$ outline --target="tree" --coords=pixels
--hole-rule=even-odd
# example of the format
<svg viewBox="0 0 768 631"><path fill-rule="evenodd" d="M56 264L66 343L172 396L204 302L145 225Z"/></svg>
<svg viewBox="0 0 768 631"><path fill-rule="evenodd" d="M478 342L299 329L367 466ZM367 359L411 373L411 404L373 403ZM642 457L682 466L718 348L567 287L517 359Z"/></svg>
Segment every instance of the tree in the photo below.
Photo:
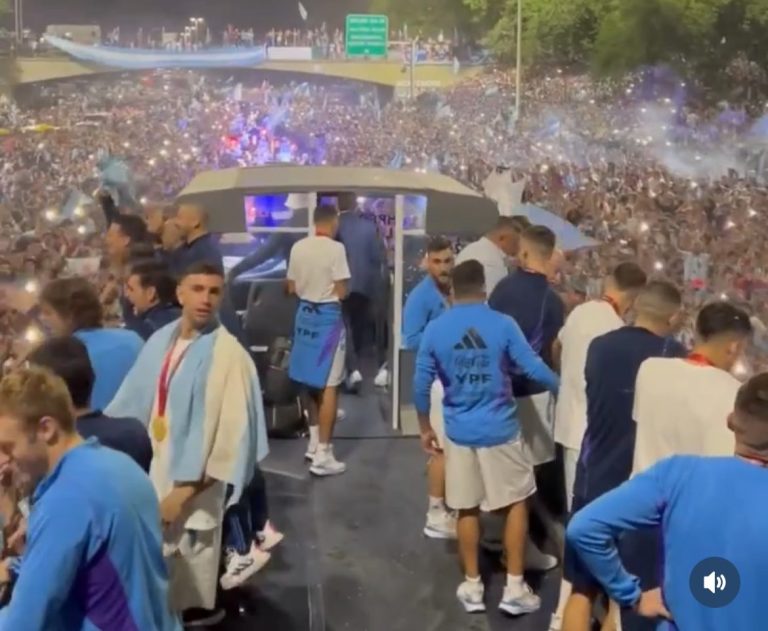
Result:
<svg viewBox="0 0 768 631"><path fill-rule="evenodd" d="M390 22L390 28L402 29L407 25L410 34L415 34L420 31L426 35L436 35L439 31L443 31L449 39L453 36L454 29L466 34L471 28L472 24L470 9L460 0L371 0L370 12L388 15Z"/></svg>
<svg viewBox="0 0 768 631"><path fill-rule="evenodd" d="M18 82L19 72L18 66L15 58L7 54L4 56L0 56L0 94L5 94L10 95ZM4 16L11 12L10 4L10 0L0 0L0 16Z"/></svg>

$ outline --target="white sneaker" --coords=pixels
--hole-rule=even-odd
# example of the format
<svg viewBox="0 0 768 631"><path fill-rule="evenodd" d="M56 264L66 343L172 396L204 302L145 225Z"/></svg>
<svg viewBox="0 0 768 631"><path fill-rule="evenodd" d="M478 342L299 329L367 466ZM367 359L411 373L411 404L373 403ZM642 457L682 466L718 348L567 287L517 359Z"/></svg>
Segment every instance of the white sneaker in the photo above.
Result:
<svg viewBox="0 0 768 631"><path fill-rule="evenodd" d="M459 601L462 605L467 613L485 612L486 608L484 602L484 587L482 582L475 583L468 581L464 581L459 586L456 593Z"/></svg>
<svg viewBox="0 0 768 631"><path fill-rule="evenodd" d="M316 476L323 477L343 474L346 470L346 465L336 460L331 446L324 452L318 449L315 455L312 466L310 468L310 472Z"/></svg>
<svg viewBox="0 0 768 631"><path fill-rule="evenodd" d="M546 572L556 568L559 562L557 557L542 552L529 537L526 539L525 558L525 569L533 571Z"/></svg>
<svg viewBox="0 0 768 631"><path fill-rule="evenodd" d="M241 555L231 549L226 552L225 574L220 578L220 583L223 590L229 590L241 585L257 572L269 559L270 555L266 552L267 558L258 566L251 554Z"/></svg>
<svg viewBox="0 0 768 631"><path fill-rule="evenodd" d="M304 456L305 460L313 462L317 451L318 444L316 442L315 444L309 443L306 451Z"/></svg>
<svg viewBox="0 0 768 631"><path fill-rule="evenodd" d="M347 412L343 409L339 408L337 411L336 420L336 422L340 422L344 421L347 417Z"/></svg>
<svg viewBox="0 0 768 631"><path fill-rule="evenodd" d="M351 373L347 379L346 386L349 390L356 390L363 381L362 375L357 369Z"/></svg>
<svg viewBox="0 0 768 631"><path fill-rule="evenodd" d="M284 538L284 534L275 530L270 521L267 521L263 531L258 533L259 546L256 546L267 553L278 545Z"/></svg>
<svg viewBox="0 0 768 631"><path fill-rule="evenodd" d="M448 540L452 540L457 538L457 522L456 518L453 514L446 512L435 514L428 512L427 517L427 521L423 531L425 536L435 539Z"/></svg>
<svg viewBox="0 0 768 631"><path fill-rule="evenodd" d="M523 588L521 592L513 593L509 587L505 587L503 597L499 605L499 609L508 614L516 616L531 613L537 611L541 605L541 601L540 597L533 593L528 584L523 584Z"/></svg>
<svg viewBox="0 0 768 631"><path fill-rule="evenodd" d="M385 367L379 368L379 370L374 380L374 385L377 387L384 388L388 387L389 383L389 370Z"/></svg>

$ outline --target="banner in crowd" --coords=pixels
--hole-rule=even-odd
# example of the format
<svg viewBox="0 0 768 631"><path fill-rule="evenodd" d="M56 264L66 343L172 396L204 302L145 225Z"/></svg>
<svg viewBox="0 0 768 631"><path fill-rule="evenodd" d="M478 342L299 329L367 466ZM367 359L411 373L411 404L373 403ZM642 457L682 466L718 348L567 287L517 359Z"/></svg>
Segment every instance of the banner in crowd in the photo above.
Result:
<svg viewBox="0 0 768 631"><path fill-rule="evenodd" d="M267 47L266 52L267 59L277 61L308 61L313 59L313 49L310 47Z"/></svg>
<svg viewBox="0 0 768 631"><path fill-rule="evenodd" d="M48 44L79 60L108 66L135 70L165 68L213 68L234 66L241 67L253 66L262 63L266 59L265 47L247 48L222 48L197 51L173 51L146 49L132 49L78 44L59 37L46 35L45 39Z"/></svg>

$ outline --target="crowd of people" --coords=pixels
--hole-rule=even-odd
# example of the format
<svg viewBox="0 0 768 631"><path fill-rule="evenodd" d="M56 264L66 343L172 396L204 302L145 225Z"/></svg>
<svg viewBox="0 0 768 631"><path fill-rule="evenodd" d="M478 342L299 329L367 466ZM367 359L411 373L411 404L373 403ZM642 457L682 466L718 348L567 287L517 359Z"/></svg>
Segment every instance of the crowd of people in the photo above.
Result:
<svg viewBox="0 0 768 631"><path fill-rule="evenodd" d="M738 383L765 367L766 254L761 246L768 194L747 153L761 113L730 106L700 107L678 79L637 77L607 87L557 72L525 82L522 111L514 112L513 76L491 69L448 90L384 104L374 90L344 86L240 84L230 77L190 72L157 72L30 88L19 103L4 99L0 112L4 164L0 176L2 361L9 376L0 384L0 410L43 439L34 449L19 426L7 441L33 487L6 479L9 494L35 490L35 510L27 526L15 500L4 511L8 540L46 541L45 523L72 515L70 490L52 492L69 477L121 478L131 489L95 486L77 499L83 515L117 513L135 506L141 522L102 541L82 515L67 532L97 574L104 567L119 567L114 590L132 581L132 572L151 576L153 593L168 595L173 609L129 589L122 612L140 628L176 629L173 612L185 611L185 623L220 620L215 591L239 586L265 565L282 536L270 525L258 462L267 453L262 395L253 363L238 341L238 324L223 292L225 272L217 238L208 231L206 210L191 205L170 209L174 197L198 171L279 161L280 150L260 154L261 138L290 142L290 159L304 163L388 167L443 172L479 190L493 171L521 185L522 199L570 221L599 245L563 254L551 229L508 216L476 244L434 239L407 264L419 282L408 290L403 334L406 346L417 352L416 403L430 460L426 535L458 539L465 577L457 595L468 612L485 609L476 553L480 512L504 512L507 585L500 608L516 616L541 605L521 576L531 557L552 566L527 538L528 502L537 489L536 472L554 460L555 441L563 447L567 491L577 515L569 531L564 587L552 629L585 630L600 590L622 607L637 606L641 614L668 615L654 591L643 595L605 550L627 519L657 523L669 514L650 513L672 495L685 497L677 511L698 510L708 488L692 491L680 479L692 465L714 480L719 471L705 462L665 461L670 454L727 455L734 451L724 414L736 436L737 450L752 463L763 458L764 377ZM333 456L332 433L339 412L336 392L349 365L342 330L368 303L351 304L355 271L355 199L342 195L315 210L316 234L288 249L288 288L300 302L289 376L308 388L310 470L317 476L339 475L347 468ZM77 572L77 563L52 542L11 562L21 549L10 545L6 572L15 582L7 628L41 629L62 611L38 607L38 620L22 618L41 596L42 572ZM606 414L626 421L604 452L638 429L637 439L607 462L587 457L605 437ZM151 486L121 473L128 461L110 461L89 437L125 453L149 474ZM110 616L93 597L87 603L68 601L67 616ZM691 628L704 629L678 593L666 605ZM478 436L471 422L479 404L493 420ZM760 474L740 469L731 473L745 480L745 498ZM558 389L558 424L552 432L548 409ZM122 420L117 437L106 432L103 416ZM482 367L516 364L512 379ZM485 395L504 391L504 415ZM621 509L633 498L644 508L626 518ZM669 429L683 418L692 423L685 437ZM128 497L123 505L103 506L99 497ZM137 532L144 533L142 555L134 554ZM158 559L168 561L170 579L156 568ZM509 259L517 259L517 272L506 276ZM334 340L334 354L317 340ZM656 567L631 570L655 576ZM624 486L631 473L649 470ZM660 586L643 578L644 591Z"/></svg>

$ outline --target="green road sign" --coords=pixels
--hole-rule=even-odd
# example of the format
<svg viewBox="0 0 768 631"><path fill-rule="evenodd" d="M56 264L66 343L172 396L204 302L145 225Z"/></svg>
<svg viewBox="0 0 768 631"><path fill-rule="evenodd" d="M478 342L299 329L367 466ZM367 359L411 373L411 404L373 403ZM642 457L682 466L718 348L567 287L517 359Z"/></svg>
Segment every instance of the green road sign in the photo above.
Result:
<svg viewBox="0 0 768 631"><path fill-rule="evenodd" d="M386 15L351 14L346 17L345 41L346 55L351 58L360 57L386 57L388 52L389 21Z"/></svg>

